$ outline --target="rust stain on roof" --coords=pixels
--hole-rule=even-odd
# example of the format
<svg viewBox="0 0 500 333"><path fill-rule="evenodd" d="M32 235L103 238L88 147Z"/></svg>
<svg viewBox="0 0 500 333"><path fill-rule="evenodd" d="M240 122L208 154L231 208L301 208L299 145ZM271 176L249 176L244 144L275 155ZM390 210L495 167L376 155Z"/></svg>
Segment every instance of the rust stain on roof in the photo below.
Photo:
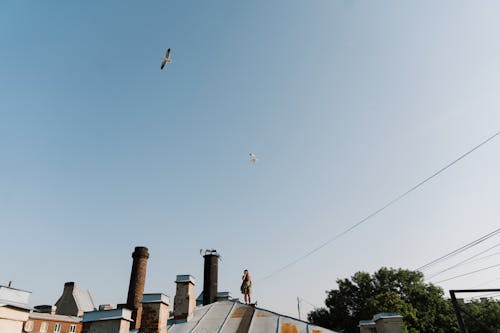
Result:
<svg viewBox="0 0 500 333"><path fill-rule="evenodd" d="M237 309L236 307L231 316L231 318L241 318L247 313L247 309L244 307L238 307Z"/></svg>
<svg viewBox="0 0 500 333"><path fill-rule="evenodd" d="M287 323L283 323L281 327L281 333L298 333L297 327L295 325Z"/></svg>

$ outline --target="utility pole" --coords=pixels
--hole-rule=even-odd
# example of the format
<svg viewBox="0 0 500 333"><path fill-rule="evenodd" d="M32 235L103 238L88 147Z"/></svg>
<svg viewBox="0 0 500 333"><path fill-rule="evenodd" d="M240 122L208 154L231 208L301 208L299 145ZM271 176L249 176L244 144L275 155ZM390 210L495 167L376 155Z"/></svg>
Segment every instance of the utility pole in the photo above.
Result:
<svg viewBox="0 0 500 333"><path fill-rule="evenodd" d="M298 319L301 320L301 316L300 305L300 299L301 298L297 297L297 301L298 315Z"/></svg>

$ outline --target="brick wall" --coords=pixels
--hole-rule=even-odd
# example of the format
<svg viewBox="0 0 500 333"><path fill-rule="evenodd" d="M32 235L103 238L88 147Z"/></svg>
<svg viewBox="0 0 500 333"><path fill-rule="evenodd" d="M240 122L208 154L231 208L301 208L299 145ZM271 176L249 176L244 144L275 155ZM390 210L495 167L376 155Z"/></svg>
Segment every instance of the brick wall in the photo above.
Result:
<svg viewBox="0 0 500 333"><path fill-rule="evenodd" d="M143 307L141 325L139 332L142 333L167 333L167 322L169 315L169 308L166 304L162 303L146 303L141 306Z"/></svg>
<svg viewBox="0 0 500 333"><path fill-rule="evenodd" d="M47 326L46 333L53 333L57 323L61 324L61 328L60 333L69 333L71 325L75 325L76 329L75 333L82 333L82 323L80 322L74 323L76 322L67 322L59 320L31 318L28 320L33 321L33 328L32 332L42 332L41 328L43 323L46 323L46 328Z"/></svg>

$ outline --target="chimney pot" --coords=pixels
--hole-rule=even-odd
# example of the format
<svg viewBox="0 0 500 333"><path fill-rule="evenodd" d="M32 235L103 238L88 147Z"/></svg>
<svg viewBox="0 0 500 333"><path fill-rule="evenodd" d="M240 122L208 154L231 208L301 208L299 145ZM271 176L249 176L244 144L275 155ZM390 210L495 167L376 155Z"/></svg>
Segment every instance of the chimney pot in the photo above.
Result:
<svg viewBox="0 0 500 333"><path fill-rule="evenodd" d="M73 290L75 286L75 282L66 282L64 285L64 290L72 291Z"/></svg>

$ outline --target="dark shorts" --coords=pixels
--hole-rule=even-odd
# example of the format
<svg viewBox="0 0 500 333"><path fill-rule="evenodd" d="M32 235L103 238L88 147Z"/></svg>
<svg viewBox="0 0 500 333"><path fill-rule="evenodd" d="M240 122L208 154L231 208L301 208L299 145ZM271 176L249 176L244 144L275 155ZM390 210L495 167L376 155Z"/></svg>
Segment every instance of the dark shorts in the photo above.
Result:
<svg viewBox="0 0 500 333"><path fill-rule="evenodd" d="M251 290L251 283L249 282L243 282L240 288L242 294L250 294Z"/></svg>

